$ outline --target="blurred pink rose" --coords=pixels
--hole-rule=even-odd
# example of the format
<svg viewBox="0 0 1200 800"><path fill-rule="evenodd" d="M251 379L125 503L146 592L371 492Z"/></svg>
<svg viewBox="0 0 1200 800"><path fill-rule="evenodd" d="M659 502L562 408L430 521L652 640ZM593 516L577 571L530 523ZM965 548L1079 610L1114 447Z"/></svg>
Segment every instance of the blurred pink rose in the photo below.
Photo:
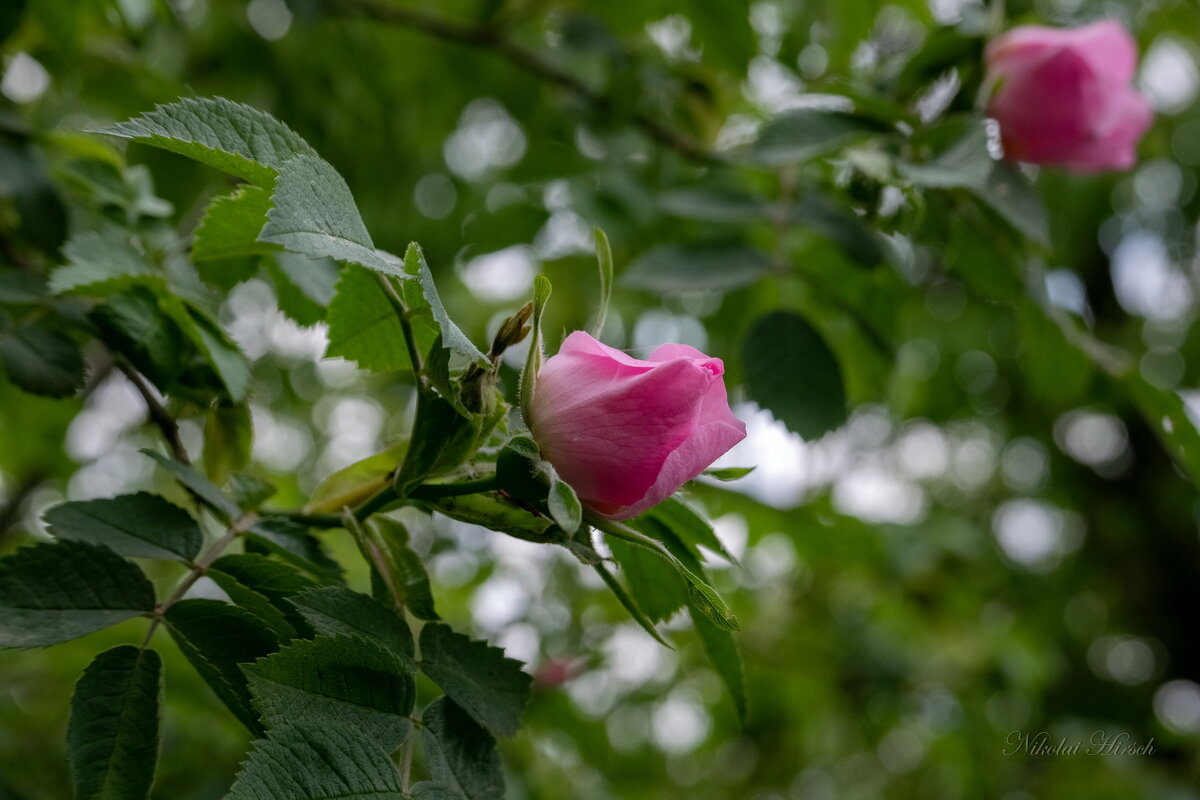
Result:
<svg viewBox="0 0 1200 800"><path fill-rule="evenodd" d="M1062 167L1081 172L1128 169L1136 163L1136 144L1151 123L1152 113L1146 101L1131 85L1137 62L1136 42L1118 21L1107 20L1076 29L1059 29L1037 26L1018 27L992 41L986 49L987 78L998 86L988 105L988 115L998 120L1006 159Z"/></svg>
<svg viewBox="0 0 1200 800"><path fill-rule="evenodd" d="M663 344L645 360L639 360L597 341L583 331L568 335L558 354L548 359L538 374L529 423L542 454L589 507L614 520L632 517L665 499L746 436L744 424L731 414L723 381L724 364L685 344Z"/></svg>

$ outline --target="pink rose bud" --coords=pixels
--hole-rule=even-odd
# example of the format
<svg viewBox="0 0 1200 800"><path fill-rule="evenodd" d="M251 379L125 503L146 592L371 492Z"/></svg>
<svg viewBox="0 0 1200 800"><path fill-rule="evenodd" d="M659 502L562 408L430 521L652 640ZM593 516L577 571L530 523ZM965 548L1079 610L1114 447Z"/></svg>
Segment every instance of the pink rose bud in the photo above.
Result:
<svg viewBox="0 0 1200 800"><path fill-rule="evenodd" d="M556 688L581 675L584 671L585 663L584 659L554 658L541 664L535 671L533 681L535 686L543 688Z"/></svg>
<svg viewBox="0 0 1200 800"><path fill-rule="evenodd" d="M997 84L986 113L998 121L1006 159L1057 166L1080 172L1128 169L1136 163L1135 146L1150 124L1153 115L1145 99L1130 85L1137 63L1136 43L1120 23L1109 19L1076 29L1059 29L1037 26L1020 26L995 39L986 49L987 79Z"/></svg>
<svg viewBox="0 0 1200 800"><path fill-rule="evenodd" d="M662 344L644 361L602 344L583 331L568 335L558 354L548 359L539 371L528 423L543 455L586 504L606 518L629 519L665 499L745 437L745 425L730 413L723 378L723 362L684 344Z"/></svg>

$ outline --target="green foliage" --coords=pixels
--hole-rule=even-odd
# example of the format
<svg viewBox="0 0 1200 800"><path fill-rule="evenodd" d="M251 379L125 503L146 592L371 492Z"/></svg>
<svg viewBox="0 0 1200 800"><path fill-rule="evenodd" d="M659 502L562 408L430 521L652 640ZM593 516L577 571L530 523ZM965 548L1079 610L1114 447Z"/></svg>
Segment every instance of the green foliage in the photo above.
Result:
<svg viewBox="0 0 1200 800"><path fill-rule="evenodd" d="M256 522L244 535L247 551L273 555L279 559L303 571L316 580L323 583L338 583L342 581L343 570L340 564L329 555L322 543L305 528L286 519L269 517Z"/></svg>
<svg viewBox="0 0 1200 800"><path fill-rule="evenodd" d="M490 361L470 340L449 316L438 294L434 279L420 246L415 243L410 243L404 257L404 269L407 276L415 277L420 289L419 298L410 292L406 293L407 305L410 314L417 315L427 312L436 324L444 347L484 368L491 368Z"/></svg>
<svg viewBox="0 0 1200 800"><path fill-rule="evenodd" d="M530 320L531 332L529 336L529 351L522 371L519 390L520 396L519 404L522 416L528 425L531 419L530 410L533 396L536 390L536 377L544 357L541 327L541 320L552 289L551 281L543 275L535 277L533 298L534 306Z"/></svg>
<svg viewBox="0 0 1200 800"><path fill-rule="evenodd" d="M270 187L286 161L298 155L314 156L311 147L285 125L260 110L221 98L204 99L184 98L134 119L109 126L102 133L158 147L186 156L263 187Z"/></svg>
<svg viewBox="0 0 1200 800"><path fill-rule="evenodd" d="M365 369L382 372L407 368L409 364L403 330L394 310L369 270L356 266L346 266L341 271L335 294L328 309L329 339L326 355L354 361Z"/></svg>
<svg viewBox="0 0 1200 800"><path fill-rule="evenodd" d="M91 663L77 683L71 704L71 716L67 739L76 798L80 800L142 800L149 797L154 780L160 737L160 706L163 689L163 671L161 658L154 650L121 646L103 652Z"/></svg>
<svg viewBox="0 0 1200 800"><path fill-rule="evenodd" d="M371 738L351 728L325 723L293 726L269 732L268 738L254 742L250 755L228 794L228 800L401 800L405 797L399 775L385 754Z"/></svg>
<svg viewBox="0 0 1200 800"><path fill-rule="evenodd" d="M520 726L520 718L529 699L530 677L520 669L520 663L504 656L501 650L458 633L438 622L423 626L419 637L422 669L451 699L484 728L498 736L513 736Z"/></svg>
<svg viewBox="0 0 1200 800"><path fill-rule="evenodd" d="M205 471L208 478L218 485L226 482L232 474L246 465L250 458L253 433L249 407L243 404L218 406L209 410L204 430L204 447L203 456Z"/></svg>
<svg viewBox="0 0 1200 800"><path fill-rule="evenodd" d="M219 489L190 466L151 451L144 451L144 453L169 472L189 493L217 515L222 521L229 522L236 518L240 512L238 506Z"/></svg>
<svg viewBox="0 0 1200 800"><path fill-rule="evenodd" d="M272 205L271 192L264 187L247 184L228 195L215 197L209 204L194 234L191 256L194 261L206 261L250 256L277 251L280 247L257 240L267 221L267 215Z"/></svg>
<svg viewBox="0 0 1200 800"><path fill-rule="evenodd" d="M406 664L410 665L415 652L412 634L404 619L393 610L366 595L341 587L327 587L304 591L289 600L316 632L328 636L344 635L358 636L387 647Z"/></svg>
<svg viewBox="0 0 1200 800"><path fill-rule="evenodd" d="M292 596L313 587L313 583L290 566L257 554L223 555L208 568L205 574L221 587L234 603L253 613L274 630L282 642L308 632L308 626L289 601Z"/></svg>
<svg viewBox="0 0 1200 800"><path fill-rule="evenodd" d="M355 263L375 271L403 278L406 274L394 258L376 251L344 179L326 162L314 155L300 154L280 164L280 174L271 198L272 206L267 215L267 223L258 236L261 240L313 258L325 257L344 262Z"/></svg>
<svg viewBox="0 0 1200 800"><path fill-rule="evenodd" d="M0 557L0 643L25 649L90 635L53 651L0 653L1 728L0 796L39 800L70 796L69 756L84 796L208 798L474 798L512 796L718 799L772 794L921 797L1188 795L1197 740L1172 697L1196 683L1187 613L1197 546L1196 299L1188 288L1198 204L1195 107L1162 107L1129 173L1082 177L1003 162L994 123L985 124L984 48L1000 30L1022 23L1084 24L1092 10L1031 4L829 3L463 4L414 12L383 2L281 4L91 4L44 0L0 9L5 101L0 130ZM766 458L761 469L717 468L673 498L621 526L588 510L516 425L555 340L585 327L638 357L663 341L686 341L724 360L727 393ZM1039 759L1002 754L1014 728L1074 737L1081 722L1156 743L1153 757ZM1133 24L1142 54L1194 52L1194 21L1185 5L1118 3L1108 11ZM76 132L194 90L249 100L185 99L106 129L139 147ZM755 404L808 440L769 441ZM145 446L188 494L127 457ZM534 339L518 384L511 352L532 320ZM172 674L162 707L165 761L154 770L162 673ZM261 734L232 790L227 786L247 744L239 723ZM457 631L483 633L529 662L525 667ZM1149 55L1137 85L1167 103ZM164 620L179 647L144 650ZM364 368L313 361L327 330L328 353ZM39 516L59 542L17 549L41 536ZM201 527L227 527L203 552ZM61 711L81 670L70 724ZM677 651L655 650L628 622ZM406 615L425 623L416 648ZM578 560L601 579L578 581Z"/></svg>
<svg viewBox="0 0 1200 800"><path fill-rule="evenodd" d="M736 243L663 245L644 254L632 262L621 275L621 282L627 286L661 293L678 292L688 290L716 290L727 291L749 285L764 277L771 270L771 262L767 255L751 247Z"/></svg>
<svg viewBox="0 0 1200 800"><path fill-rule="evenodd" d="M600 294L598 308L591 329L593 337L599 339L604 329L609 305L611 301L612 288L614 280L614 267L611 246L606 234L597 227L594 232L599 273L599 280Z"/></svg>
<svg viewBox="0 0 1200 800"><path fill-rule="evenodd" d="M155 293L146 287L136 286L127 291L109 296L89 313L89 319L95 325L111 348L127 359L138 370L160 386L172 385L186 366L180 355L187 354L189 349L179 325L163 310Z"/></svg>
<svg viewBox="0 0 1200 800"><path fill-rule="evenodd" d="M661 532L666 531L687 547L695 559L701 558L701 553L695 548L702 546L736 564L736 560L716 535L708 521L696 511L678 498L672 497L653 507L634 520L633 525L646 534L661 537Z"/></svg>
<svg viewBox="0 0 1200 800"><path fill-rule="evenodd" d="M844 112L815 109L800 109L775 116L764 125L753 142L739 157L749 163L767 166L780 166L802 163L839 150L849 144L885 130L884 126L869 118Z"/></svg>
<svg viewBox="0 0 1200 800"><path fill-rule="evenodd" d="M328 513L355 506L386 487L390 481L391 474L401 465L408 448L407 438L387 449L333 472L314 489L305 508L309 513Z"/></svg>
<svg viewBox="0 0 1200 800"><path fill-rule="evenodd" d="M79 293L102 295L125 288L139 279L147 278L156 272L148 257L136 248L129 233L114 226L99 231L80 234L68 241L63 249L69 263L55 270L49 278L49 289L56 294Z"/></svg>
<svg viewBox="0 0 1200 800"><path fill-rule="evenodd" d="M142 558L174 559L189 562L195 558L204 541L202 530L188 513L156 495L141 492L108 499L65 503L49 510L44 517L47 525L55 537L107 546L121 555Z"/></svg>
<svg viewBox="0 0 1200 800"><path fill-rule="evenodd" d="M300 641L245 668L254 704L268 728L278 728L296 724L344 725L367 735L383 750L390 751L401 744L408 735L411 727L408 716L413 706L415 690L412 678L399 658L385 647L369 639L341 635L333 637L320 636L310 642Z"/></svg>
<svg viewBox="0 0 1200 800"><path fill-rule="evenodd" d="M754 323L743 342L741 352L747 390L752 398L795 432L808 439L814 439L841 425L847 417L846 400L841 371L836 358L818 332L798 314L780 311L763 316Z"/></svg>
<svg viewBox="0 0 1200 800"><path fill-rule="evenodd" d="M82 385L84 377L84 363L78 348L72 340L60 332L38 325L31 325L0 333L0 360L10 381L27 392L52 397L62 397L72 394Z"/></svg>
<svg viewBox="0 0 1200 800"><path fill-rule="evenodd" d="M106 547L82 542L62 541L33 545L0 560L0 647L11 648L44 647L80 637L153 610L155 603L153 587L138 567Z"/></svg>
<svg viewBox="0 0 1200 800"><path fill-rule="evenodd" d="M568 535L574 534L582 524L583 507L571 486L560 479L552 464L541 458L537 443L529 437L519 436L511 439L497 457L496 472L500 487L511 496L533 503L537 507L544 510L559 528Z"/></svg>
<svg viewBox="0 0 1200 800"><path fill-rule="evenodd" d="M199 599L185 599L176 603L166 611L165 618L174 640L187 659L234 716L253 732L260 732L262 728L253 709L245 675L240 671L240 665L252 662L276 650L280 641L268 624L250 612L217 600Z"/></svg>
<svg viewBox="0 0 1200 800"><path fill-rule="evenodd" d="M410 546L408 532L404 525L396 519L381 516L369 522L371 546L382 554L380 572L382 577L395 601L406 608L412 615L422 620L438 620L428 574L420 558Z"/></svg>
<svg viewBox="0 0 1200 800"><path fill-rule="evenodd" d="M494 738L451 699L442 697L427 706L422 715L422 739L433 779L443 786L450 796L464 800L501 800L504 796L504 781Z"/></svg>

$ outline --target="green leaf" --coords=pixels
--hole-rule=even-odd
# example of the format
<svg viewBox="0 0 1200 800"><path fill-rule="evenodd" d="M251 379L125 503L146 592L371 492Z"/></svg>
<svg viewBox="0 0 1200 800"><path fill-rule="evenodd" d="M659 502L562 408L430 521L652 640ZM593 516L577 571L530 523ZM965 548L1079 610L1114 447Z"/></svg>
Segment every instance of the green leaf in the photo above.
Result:
<svg viewBox="0 0 1200 800"><path fill-rule="evenodd" d="M0 272L0 304L9 305L39 305L44 302L47 289L45 276L39 273L6 269Z"/></svg>
<svg viewBox="0 0 1200 800"><path fill-rule="evenodd" d="M50 509L43 517L51 532L59 538L105 545L121 555L132 557L179 560L187 563L194 559L204 542L203 533L196 521L185 511L156 495L140 492L107 499L63 503Z"/></svg>
<svg viewBox="0 0 1200 800"><path fill-rule="evenodd" d="M326 316L329 329L329 341L325 357L341 357L355 362L365 369L380 372L386 372L406 369L410 366L403 330L395 311L369 270L353 265L343 268Z"/></svg>
<svg viewBox="0 0 1200 800"><path fill-rule="evenodd" d="M702 473L706 476L722 482L730 482L738 480L751 474L756 468L754 467L733 467L731 468L718 468L706 470Z"/></svg>
<svg viewBox="0 0 1200 800"><path fill-rule="evenodd" d="M315 258L327 257L337 261L354 263L378 272L403 278L408 277L398 259L376 251L346 183L333 167L315 155L301 154L282 163L272 198L273 206L267 214L267 223L259 235L260 241L279 245L290 251Z"/></svg>
<svg viewBox="0 0 1200 800"><path fill-rule="evenodd" d="M413 786L412 791L412 797L416 800L461 800L461 795L459 792L439 783L431 781L421 781Z"/></svg>
<svg viewBox="0 0 1200 800"><path fill-rule="evenodd" d="M4 42L20 28L27 8L27 0L15 0L11 3L7 3L0 10L0 43Z"/></svg>
<svg viewBox="0 0 1200 800"><path fill-rule="evenodd" d="M287 641L298 637L298 633L280 610L265 596L231 576L213 567L205 574L224 591L232 603L252 614L267 626L280 641Z"/></svg>
<svg viewBox="0 0 1200 800"><path fill-rule="evenodd" d="M710 659L729 692L739 719L744 723L747 717L747 702L744 672L740 651L732 632L713 623L703 611L692 605L689 609L694 626Z"/></svg>
<svg viewBox="0 0 1200 800"><path fill-rule="evenodd" d="M718 243L714 244L670 244L657 247L641 255L628 266L621 277L621 283L627 286L659 293L699 290L728 291L752 284L771 272L771 260L766 254L754 248L738 243Z"/></svg>
<svg viewBox="0 0 1200 800"><path fill-rule="evenodd" d="M326 724L306 724L270 731L267 739L253 742L250 753L225 800L407 800L399 775L385 752L368 736L346 726Z"/></svg>
<svg viewBox="0 0 1200 800"><path fill-rule="evenodd" d="M503 651L455 632L444 624L434 623L425 625L420 634L420 648L423 671L478 723L496 735L511 736L519 729L521 715L529 698L531 678L521 670L521 663L505 657Z"/></svg>
<svg viewBox="0 0 1200 800"><path fill-rule="evenodd" d="M693 610L701 613L719 628L726 631L735 631L740 629L736 618L721 596L708 584L706 579L683 567L680 572L688 583L689 603Z"/></svg>
<svg viewBox="0 0 1200 800"><path fill-rule="evenodd" d="M74 394L84 383L84 363L78 347L73 340L59 331L39 325L30 325L0 336L0 359L11 383L28 392L49 397L64 397Z"/></svg>
<svg viewBox="0 0 1200 800"><path fill-rule="evenodd" d="M729 630L714 623L704 609L693 601L688 604L693 624L709 657L729 691L740 721L745 722L747 713L747 703L744 674L741 656L735 639ZM702 567L690 549L681 541L668 532L664 538L665 545L690 571L707 580Z"/></svg>
<svg viewBox="0 0 1200 800"><path fill-rule="evenodd" d="M319 581L325 583L342 583L342 566L327 554L320 540L310 533L308 529L284 517L266 517L256 522L244 536L247 551L273 555L307 573Z"/></svg>
<svg viewBox="0 0 1200 800"><path fill-rule="evenodd" d="M253 432L249 406L245 404L223 405L211 407L206 416L203 439L203 461L207 477L217 485L224 484L234 472L245 466L249 461L252 444Z"/></svg>
<svg viewBox="0 0 1200 800"><path fill-rule="evenodd" d="M560 479L552 464L541 458L537 444L528 436L518 436L512 438L499 453L496 460L496 476L499 486L511 497L534 504L539 510L546 512L565 533L574 534L581 524L583 511L580 501L572 488Z"/></svg>
<svg viewBox="0 0 1200 800"><path fill-rule="evenodd" d="M399 467L408 449L408 440L405 439L382 451L334 472L322 481L313 492L304 508L305 513L325 513L336 512L347 507L354 507L375 493L389 485L392 473Z"/></svg>
<svg viewBox="0 0 1200 800"><path fill-rule="evenodd" d="M72 701L67 741L76 800L144 800L149 797L154 778L159 746L160 707L163 688L162 662L156 651L125 645L103 652L91 662L76 685Z"/></svg>
<svg viewBox="0 0 1200 800"><path fill-rule="evenodd" d="M293 639L298 633L309 634L308 625L289 601L291 597L316 585L291 567L258 554L246 554L223 555L205 573L223 589L233 602L257 615L275 631L281 640Z"/></svg>
<svg viewBox="0 0 1200 800"><path fill-rule="evenodd" d="M1137 406L1164 448L1186 473L1194 486L1200 486L1200 432L1197 428L1197 422L1178 393L1157 388L1145 380L1138 371L1132 370L1121 379L1121 384Z"/></svg>
<svg viewBox="0 0 1200 800"><path fill-rule="evenodd" d="M933 188L962 188L970 191L1018 231L1032 240L1046 246L1049 242L1049 225L1046 211L1036 191L1018 168L1006 162L994 160L988 149L986 128L981 122L971 121L965 124L966 133L943 152L925 164L900 164L901 174L918 185ZM964 126L963 120L950 120L941 129L954 131Z"/></svg>
<svg viewBox="0 0 1200 800"><path fill-rule="evenodd" d="M427 706L422 715L423 726L421 730L429 771L432 778L461 800L503 800L505 793L504 780L495 740L489 732L478 725L472 717L449 698L443 696Z"/></svg>
<svg viewBox="0 0 1200 800"><path fill-rule="evenodd" d="M610 538L632 544L658 556L671 565L686 582L690 602L719 627L728 630L738 630L738 622L726 603L704 578L688 567L660 541L619 523L612 522L589 512L588 523L609 534Z"/></svg>
<svg viewBox="0 0 1200 800"><path fill-rule="evenodd" d="M177 304L185 309L172 313L170 306L177 305L171 302L167 311L197 347L218 375L231 400L236 403L244 399L250 381L250 366L245 356L222 328L204 312L189 304Z"/></svg>
<svg viewBox="0 0 1200 800"><path fill-rule="evenodd" d="M99 231L76 234L64 246L63 251L68 260L68 264L55 270L50 276L49 287L54 294L69 293L106 294L129 285L130 279L143 278L156 274L157 270L147 257L134 244L133 236L127 231L113 226Z"/></svg>
<svg viewBox="0 0 1200 800"><path fill-rule="evenodd" d="M1050 244L1049 221L1047 212L1036 190L1018 168L1006 162L997 162L983 187L973 192L1018 231L1033 241L1046 247Z"/></svg>
<svg viewBox="0 0 1200 800"><path fill-rule="evenodd" d="M441 334L437 333L431 345L427 348L423 371L430 384L445 401L452 405L456 412L466 419L470 419L471 415L464 405L460 396L459 386L450 374L450 350L443 345Z"/></svg>
<svg viewBox="0 0 1200 800"><path fill-rule="evenodd" d="M203 261L244 257L279 251L281 246L259 241L258 236L266 224L268 211L272 208L271 191L264 187L247 184L228 195L218 196L211 201L194 233L191 256L194 261Z"/></svg>
<svg viewBox="0 0 1200 800"><path fill-rule="evenodd" d="M700 559L701 555L696 546L701 545L725 558L732 563L737 563L736 559L726 549L706 519L682 501L675 497L669 497L632 521L637 529L656 538L663 539L660 531L665 530L685 544L696 559ZM644 526L638 523L651 523Z"/></svg>
<svg viewBox="0 0 1200 800"><path fill-rule="evenodd" d="M572 487L555 475L551 479L548 500L548 510L552 519L566 534L573 534L581 526L583 510L581 503Z"/></svg>
<svg viewBox="0 0 1200 800"><path fill-rule="evenodd" d="M237 505L218 488L188 465L151 450L141 450L144 454L151 458L170 473L186 490L216 514L223 522L230 523L242 513Z"/></svg>
<svg viewBox="0 0 1200 800"><path fill-rule="evenodd" d="M1059 322L1048 315L1047 310L1036 303L1023 298L1014 303L1017 339L1022 353L1022 377L1025 391L1037 402L1049 407L1064 410L1072 404L1082 401L1092 380L1096 365L1076 343L1067 339Z"/></svg>
<svg viewBox="0 0 1200 800"><path fill-rule="evenodd" d="M173 638L183 654L226 706L252 732L260 734L262 727L251 705L246 678L238 665L252 662L276 650L280 642L267 624L246 610L217 600L203 599L184 599L173 604L166 612L165 618Z"/></svg>
<svg viewBox="0 0 1200 800"><path fill-rule="evenodd" d="M666 191L659 198L659 207L668 214L687 219L710 222L737 223L758 222L770 220L775 209L773 204L763 197L742 190L716 185L699 185L678 188Z"/></svg>
<svg viewBox="0 0 1200 800"><path fill-rule="evenodd" d="M310 326L325 319L326 309L334 297L336 284L339 277L339 269L336 263L328 259L316 259L282 251L266 264L275 284L276 295L281 311L301 325Z"/></svg>
<svg viewBox="0 0 1200 800"><path fill-rule="evenodd" d="M688 584L669 563L653 553L620 540L610 539L608 543L613 555L623 574L623 582L638 608L652 622L664 621L688 604Z"/></svg>
<svg viewBox="0 0 1200 800"><path fill-rule="evenodd" d="M321 636L311 641L298 641L270 656L244 668L256 706L269 728L299 723L342 724L366 734L386 751L391 752L406 739L412 726L407 716L413 708L415 689L412 678L399 658L379 643L360 637L343 635L334 637Z"/></svg>
<svg viewBox="0 0 1200 800"><path fill-rule="evenodd" d="M415 649L411 631L402 617L390 608L368 596L343 587L325 587L306 590L289 600L317 633L332 636L340 634L355 635L378 642L388 648L411 668Z"/></svg>
<svg viewBox="0 0 1200 800"><path fill-rule="evenodd" d="M419 305L412 302L411 292L406 292L405 296L410 312L418 312L423 308L428 308L441 334L443 345L481 367L487 369L492 369L491 362L460 329L449 316L438 294L431 271L418 244L410 242L404 258L404 268L407 275L416 277L421 290L422 301Z"/></svg>
<svg viewBox="0 0 1200 800"><path fill-rule="evenodd" d="M316 155L311 147L285 125L262 111L221 98L184 98L136 118L110 126L98 132L151 145L183 155L264 187L270 187L283 163L297 154Z"/></svg>
<svg viewBox="0 0 1200 800"><path fill-rule="evenodd" d="M596 244L597 259L599 270L600 300L595 319L592 325L592 331L594 338L600 339L605 324L608 308L611 298L614 275L613 260L610 243L604 231L599 228L595 228L594 233Z"/></svg>
<svg viewBox="0 0 1200 800"><path fill-rule="evenodd" d="M423 481L451 471L459 466L474 452L483 422L482 416L463 417L453 404L430 392L419 392L417 399L417 407L409 448L394 483L397 492L406 496Z"/></svg>
<svg viewBox="0 0 1200 800"><path fill-rule="evenodd" d="M653 638L661 644L671 649L671 645L667 642L655 628L653 623L641 609L625 587L612 574L602 562L598 562L592 565L595 570L614 595L635 621Z"/></svg>
<svg viewBox="0 0 1200 800"><path fill-rule="evenodd" d="M802 163L837 151L845 146L886 130L876 121L839 111L815 109L797 109L777 116L763 124L754 142L736 155L743 162L765 166L779 166Z"/></svg>
<svg viewBox="0 0 1200 800"><path fill-rule="evenodd" d="M60 541L27 546L0 561L0 648L30 648L47 646L84 636L130 618L152 612L156 604L153 586L138 567L106 547L80 542Z"/></svg>
<svg viewBox="0 0 1200 800"><path fill-rule="evenodd" d="M394 589L394 595L416 618L424 620L438 620L428 575L419 555L409 546L409 535L404 525L396 519L377 515L367 524L375 529L375 539L381 546L390 575L384 578Z"/></svg>
<svg viewBox="0 0 1200 800"><path fill-rule="evenodd" d="M522 416L527 426L531 424L531 404L536 388L536 379L544 357L541 330L541 318L552 290L551 282L545 275L540 274L534 279L533 292L534 309L530 319L531 328L529 349L521 376L519 390L519 402Z"/></svg>
<svg viewBox="0 0 1200 800"><path fill-rule="evenodd" d="M979 188L985 185L995 163L988 149L986 128L980 123L969 127L967 133L943 152L928 162L920 164L900 163L900 172L906 178L921 186L929 188Z"/></svg>
<svg viewBox="0 0 1200 800"><path fill-rule="evenodd" d="M425 501L424 505L456 520L478 525L528 541L542 543L552 541L556 526L547 518L531 515L527 508L508 501L496 493L480 493L460 496L451 496Z"/></svg>
<svg viewBox="0 0 1200 800"><path fill-rule="evenodd" d="M127 358L130 363L159 387L169 386L180 374L190 353L190 348L179 327L161 308L156 294L146 287L136 286L123 293L110 296L87 315L99 332L101 338L111 349Z"/></svg>
<svg viewBox="0 0 1200 800"><path fill-rule="evenodd" d="M741 352L746 390L751 399L770 412L791 430L807 439L814 439L836 428L846 420L847 410L842 374L835 356L818 333L806 320L793 312L777 311L761 317L753 324L742 345Z"/></svg>
<svg viewBox="0 0 1200 800"><path fill-rule="evenodd" d="M277 493L278 489L275 485L263 478L249 473L243 470L231 474L229 478L229 494L239 507L249 509L257 509L266 501Z"/></svg>
<svg viewBox="0 0 1200 800"><path fill-rule="evenodd" d="M795 227L809 229L813 232L838 244L846 254L859 263L866 266L875 266L885 259L885 250L879 233L875 227L841 204L813 195L795 203L787 210L788 218Z"/></svg>

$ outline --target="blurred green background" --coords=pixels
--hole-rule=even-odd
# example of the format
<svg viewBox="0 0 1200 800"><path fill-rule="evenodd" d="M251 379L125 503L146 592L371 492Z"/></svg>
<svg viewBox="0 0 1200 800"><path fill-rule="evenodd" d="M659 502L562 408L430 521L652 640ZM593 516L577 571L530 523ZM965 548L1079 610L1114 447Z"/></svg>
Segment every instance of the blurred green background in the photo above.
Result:
<svg viewBox="0 0 1200 800"><path fill-rule="evenodd" d="M785 0L341 2L337 0L6 0L0 8L0 263L40 270L56 264L64 234L105 213L155 221L185 238L224 178L182 158L81 133L183 96L221 95L265 109L293 127L346 177L378 246L396 252L421 242L455 318L479 342L523 301L538 270L555 282L548 322L552 342L590 320L597 294L590 228L605 228L626 281L618 287L604 339L641 356L663 341L685 341L726 360L733 398L751 436L720 463L758 468L739 484L695 484L687 498L707 512L741 564L712 570L740 620L752 710L744 728L685 621L667 624L677 650L663 649L632 624L590 572L558 553L441 519L417 531L444 618L504 647L540 677L524 731L502 745L511 798L1179 798L1200 798L1200 505L1189 473L1200 401L1197 187L1200 176L1200 5L1182 0L982 3L969 0ZM1095 178L1026 170L1049 216L1047 247L1029 242L1004 221L1037 213L1036 203L999 216L962 188L925 189L904 178L900 162L937 152L975 106L987 36L1017 23L1075 25L1109 15L1124 20L1140 41L1139 86L1158 112L1135 171ZM408 386L322 357L326 333L281 314L274 284L259 274L219 297L221 319L254 362L254 467L281 488L276 504L295 507L328 472L373 452L407 427ZM47 505L153 485L152 463L137 452L157 442L137 396L120 375L95 374L85 393L65 401L31 397L0 379L0 554L44 535L38 520ZM135 622L48 651L0 652L0 799L45 800L70 796L64 741L71 685L97 650L142 637ZM755 318L780 307L803 313L837 355L852 413L836 431L806 442L754 406L740 387L744 341ZM160 632L167 673L164 745L155 798L221 798L249 739ZM848 102L916 129L908 149L859 138L813 159L767 169L728 161L763 121L788 110ZM1096 731L1153 746L1153 755L1012 755L1013 731L1090 744ZM761 278L729 290L720 276L763 263ZM183 421L185 443L200 448L199 422ZM334 538L330 546L354 563L352 547ZM707 253L694 282L685 268ZM178 577L158 564L163 587Z"/></svg>

